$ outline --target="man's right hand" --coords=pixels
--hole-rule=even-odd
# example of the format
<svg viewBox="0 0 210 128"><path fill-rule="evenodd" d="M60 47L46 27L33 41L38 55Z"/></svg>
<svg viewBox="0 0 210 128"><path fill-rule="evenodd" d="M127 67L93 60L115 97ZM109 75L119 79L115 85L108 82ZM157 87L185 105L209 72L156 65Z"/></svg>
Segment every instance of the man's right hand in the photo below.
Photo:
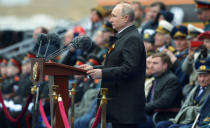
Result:
<svg viewBox="0 0 210 128"><path fill-rule="evenodd" d="M81 65L78 67L84 70L87 70L88 71L93 69L93 66L85 64Z"/></svg>

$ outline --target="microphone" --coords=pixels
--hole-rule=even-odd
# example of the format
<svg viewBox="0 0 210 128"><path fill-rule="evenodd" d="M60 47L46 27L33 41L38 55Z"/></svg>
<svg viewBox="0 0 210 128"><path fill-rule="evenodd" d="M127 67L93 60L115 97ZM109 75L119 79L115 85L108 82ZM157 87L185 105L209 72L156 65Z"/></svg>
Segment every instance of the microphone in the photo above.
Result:
<svg viewBox="0 0 210 128"><path fill-rule="evenodd" d="M39 55L41 48L42 45L48 42L47 35L43 33L39 34L37 38L37 42L39 42L39 45L38 50L36 56L37 57L41 57Z"/></svg>
<svg viewBox="0 0 210 128"><path fill-rule="evenodd" d="M45 51L44 58L46 57L50 44L50 43L54 43L54 45L60 44L60 40L59 36L55 33L48 33L47 36L48 42L47 47Z"/></svg>
<svg viewBox="0 0 210 128"><path fill-rule="evenodd" d="M92 46L92 41L90 37L86 36L79 36L75 38L69 43L73 45L71 46L76 49L81 48L79 49L87 50L91 48Z"/></svg>
<svg viewBox="0 0 210 128"><path fill-rule="evenodd" d="M78 49L87 50L91 48L92 46L92 39L91 41L90 37L86 36L80 36L73 39L73 40L62 48L59 49L47 56L48 59L47 60L51 59L57 56L61 53L69 49L70 48Z"/></svg>

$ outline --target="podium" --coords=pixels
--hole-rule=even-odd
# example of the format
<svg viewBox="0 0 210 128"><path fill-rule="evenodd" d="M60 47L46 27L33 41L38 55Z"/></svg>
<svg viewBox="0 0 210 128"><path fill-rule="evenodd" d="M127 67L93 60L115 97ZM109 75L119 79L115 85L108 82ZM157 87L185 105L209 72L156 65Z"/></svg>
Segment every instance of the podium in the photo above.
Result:
<svg viewBox="0 0 210 128"><path fill-rule="evenodd" d="M34 85L39 85L42 81L43 83L44 77L45 75L49 75L49 93L52 94L52 86L50 85L58 85L58 87L56 89L56 94L60 94L63 100L65 111L68 116L69 93L68 92L68 77L74 75L86 75L86 71L81 69L66 65L62 64L54 63L53 61L52 63L44 62L46 61L42 58L33 58L31 61L31 71L32 81ZM64 126L60 113L58 104L56 104L55 107L55 114L51 115L51 123L52 127L60 128L64 128ZM52 102L52 96L50 99L50 102ZM50 107L52 107L51 104ZM54 123L55 120L55 125Z"/></svg>

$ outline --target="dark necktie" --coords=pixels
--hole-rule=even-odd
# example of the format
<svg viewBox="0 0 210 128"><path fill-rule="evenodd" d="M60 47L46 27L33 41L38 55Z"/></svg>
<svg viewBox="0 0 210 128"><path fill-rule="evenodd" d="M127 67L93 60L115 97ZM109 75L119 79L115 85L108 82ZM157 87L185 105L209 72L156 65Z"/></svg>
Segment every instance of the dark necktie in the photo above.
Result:
<svg viewBox="0 0 210 128"><path fill-rule="evenodd" d="M195 104L198 104L204 94L206 90L206 87L200 87L197 92L197 94L194 100L195 100Z"/></svg>
<svg viewBox="0 0 210 128"><path fill-rule="evenodd" d="M151 102L153 100L154 96L155 89L157 82L157 80L154 80L153 83L152 88L150 94L149 102Z"/></svg>

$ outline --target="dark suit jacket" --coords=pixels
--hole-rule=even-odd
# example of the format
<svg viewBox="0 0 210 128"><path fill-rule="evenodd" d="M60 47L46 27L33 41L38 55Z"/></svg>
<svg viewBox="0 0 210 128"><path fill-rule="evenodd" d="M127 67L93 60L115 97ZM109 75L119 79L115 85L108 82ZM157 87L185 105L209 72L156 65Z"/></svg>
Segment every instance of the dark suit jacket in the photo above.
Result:
<svg viewBox="0 0 210 128"><path fill-rule="evenodd" d="M178 81L177 77L170 71L169 70L160 76L155 78L156 81L157 79L156 85L154 91L154 97L152 101L147 103L146 106L146 110L148 113L152 113L155 109L162 109L166 108L179 107L181 99L181 95L180 97L181 91L181 86ZM151 91L153 87L151 87L150 92L151 94Z"/></svg>
<svg viewBox="0 0 210 128"><path fill-rule="evenodd" d="M107 111L107 120L113 123L130 124L139 123L145 120L145 102L144 83L145 79L146 59L146 55L144 45L141 39L139 34L134 25L132 25L121 32L117 36L115 43L115 48L107 55L104 66L100 66L102 69L102 81L101 88L109 88L108 96L112 99L108 100Z"/></svg>

